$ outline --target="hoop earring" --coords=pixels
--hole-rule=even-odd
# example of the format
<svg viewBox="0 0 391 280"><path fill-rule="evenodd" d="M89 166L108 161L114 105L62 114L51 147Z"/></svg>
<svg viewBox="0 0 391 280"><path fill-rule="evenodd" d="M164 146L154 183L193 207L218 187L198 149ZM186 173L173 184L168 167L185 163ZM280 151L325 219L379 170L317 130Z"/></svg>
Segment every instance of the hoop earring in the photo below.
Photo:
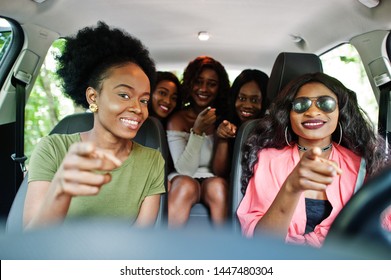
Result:
<svg viewBox="0 0 391 280"><path fill-rule="evenodd" d="M92 102L89 106L89 110L94 113L98 111L98 107L97 104L93 103Z"/></svg>
<svg viewBox="0 0 391 280"><path fill-rule="evenodd" d="M287 145L291 147L292 145L291 146L288 140L287 133L288 135L288 127L286 127L285 130L285 140L287 144Z"/></svg>
<svg viewBox="0 0 391 280"><path fill-rule="evenodd" d="M339 146L342 140L343 132L342 126L339 121L338 123L340 130L340 135L339 140L337 145Z"/></svg>

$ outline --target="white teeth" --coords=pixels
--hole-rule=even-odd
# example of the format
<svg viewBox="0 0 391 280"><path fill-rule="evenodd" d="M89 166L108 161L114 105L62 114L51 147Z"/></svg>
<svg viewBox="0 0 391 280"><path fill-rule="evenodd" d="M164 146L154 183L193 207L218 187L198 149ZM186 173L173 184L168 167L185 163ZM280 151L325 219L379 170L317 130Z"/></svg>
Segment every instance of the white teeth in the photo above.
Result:
<svg viewBox="0 0 391 280"><path fill-rule="evenodd" d="M160 106L162 110L167 111L169 110L168 107L162 105Z"/></svg>
<svg viewBox="0 0 391 280"><path fill-rule="evenodd" d="M322 124L324 123L320 122L318 123L304 123L304 125L309 126L317 126Z"/></svg>
<svg viewBox="0 0 391 280"><path fill-rule="evenodd" d="M198 94L199 98L202 99L206 99L210 96L206 95Z"/></svg>
<svg viewBox="0 0 391 280"><path fill-rule="evenodd" d="M122 122L133 125L137 125L140 123L138 122L133 120L125 119L121 119Z"/></svg>
<svg viewBox="0 0 391 280"><path fill-rule="evenodd" d="M243 114L241 115L247 116L247 117L252 115L252 113L244 111L240 112Z"/></svg>

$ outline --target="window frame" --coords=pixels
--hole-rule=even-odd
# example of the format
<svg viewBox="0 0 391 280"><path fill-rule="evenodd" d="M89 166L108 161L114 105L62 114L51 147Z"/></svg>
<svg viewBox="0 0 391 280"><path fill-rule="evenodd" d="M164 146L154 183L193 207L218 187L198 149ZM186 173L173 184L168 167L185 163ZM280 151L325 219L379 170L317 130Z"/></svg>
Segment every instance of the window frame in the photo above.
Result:
<svg viewBox="0 0 391 280"><path fill-rule="evenodd" d="M22 28L19 23L12 19L5 17L0 17L8 21L11 28L12 36L10 44L8 48L0 62L0 87L3 86L14 64L22 49L24 42L24 33Z"/></svg>

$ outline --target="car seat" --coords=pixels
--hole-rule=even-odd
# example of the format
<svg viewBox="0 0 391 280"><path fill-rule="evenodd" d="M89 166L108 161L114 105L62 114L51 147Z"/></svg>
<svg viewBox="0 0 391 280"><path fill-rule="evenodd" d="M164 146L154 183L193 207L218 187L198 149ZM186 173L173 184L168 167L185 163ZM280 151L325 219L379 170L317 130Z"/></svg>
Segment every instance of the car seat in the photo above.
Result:
<svg viewBox="0 0 391 280"><path fill-rule="evenodd" d="M297 77L307 73L323 72L322 62L317 55L310 53L296 53L282 52L277 56L270 75L267 90L268 106L272 106L274 99L287 83ZM240 225L236 213L238 207L243 197L241 190L242 167L241 163L242 157L242 147L252 130L256 125L257 120L250 120L240 126L235 141L233 152L233 156L231 172L231 186L229 215L232 222L232 228L234 232L240 232Z"/></svg>
<svg viewBox="0 0 391 280"><path fill-rule="evenodd" d="M165 132L159 120L153 117L148 117L139 130L136 136L133 140L142 145L156 149L160 151L164 159L166 159L168 155L168 147ZM23 232L23 214L25 197L27 192L28 178L28 173L25 177L19 188L12 205L6 223L6 232L10 233ZM77 113L65 117L54 127L50 133L51 134L59 133L68 134L90 130L93 126L93 113ZM157 227L167 226L167 196L165 194L161 196L159 213L155 225ZM167 179L165 179L165 186L167 191ZM165 173L167 176L167 165L166 165Z"/></svg>
<svg viewBox="0 0 391 280"><path fill-rule="evenodd" d="M254 120L249 120L242 124L238 130L234 145L233 153L233 157L231 171L231 178L230 182L231 188L229 195L229 218L232 223L232 227L233 231L239 233L240 231L240 226L239 221L236 214L237 209L243 197L241 190L242 164L241 165L242 155L242 147L249 135L256 125L258 119L252 119Z"/></svg>
<svg viewBox="0 0 391 280"><path fill-rule="evenodd" d="M269 101L269 104L271 104L277 95L283 88L287 83L297 77L307 73L323 72L322 63L320 59L317 55L310 53L299 53L281 52L277 57L274 63L270 76L267 89L267 97Z"/></svg>

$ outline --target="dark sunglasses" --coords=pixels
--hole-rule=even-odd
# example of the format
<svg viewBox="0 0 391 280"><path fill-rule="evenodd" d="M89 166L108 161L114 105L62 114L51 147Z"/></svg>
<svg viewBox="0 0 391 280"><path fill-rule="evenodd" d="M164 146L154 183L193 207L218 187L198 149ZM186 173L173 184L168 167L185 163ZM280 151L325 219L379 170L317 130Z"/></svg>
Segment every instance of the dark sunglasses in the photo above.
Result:
<svg viewBox="0 0 391 280"><path fill-rule="evenodd" d="M312 105L313 101L315 101L315 103L316 107L326 113L330 113L334 111L335 110L337 106L337 102L333 97L329 96L320 96L318 97L313 98L305 97L299 97L293 100L292 105L292 110L297 113L303 113L309 109Z"/></svg>

